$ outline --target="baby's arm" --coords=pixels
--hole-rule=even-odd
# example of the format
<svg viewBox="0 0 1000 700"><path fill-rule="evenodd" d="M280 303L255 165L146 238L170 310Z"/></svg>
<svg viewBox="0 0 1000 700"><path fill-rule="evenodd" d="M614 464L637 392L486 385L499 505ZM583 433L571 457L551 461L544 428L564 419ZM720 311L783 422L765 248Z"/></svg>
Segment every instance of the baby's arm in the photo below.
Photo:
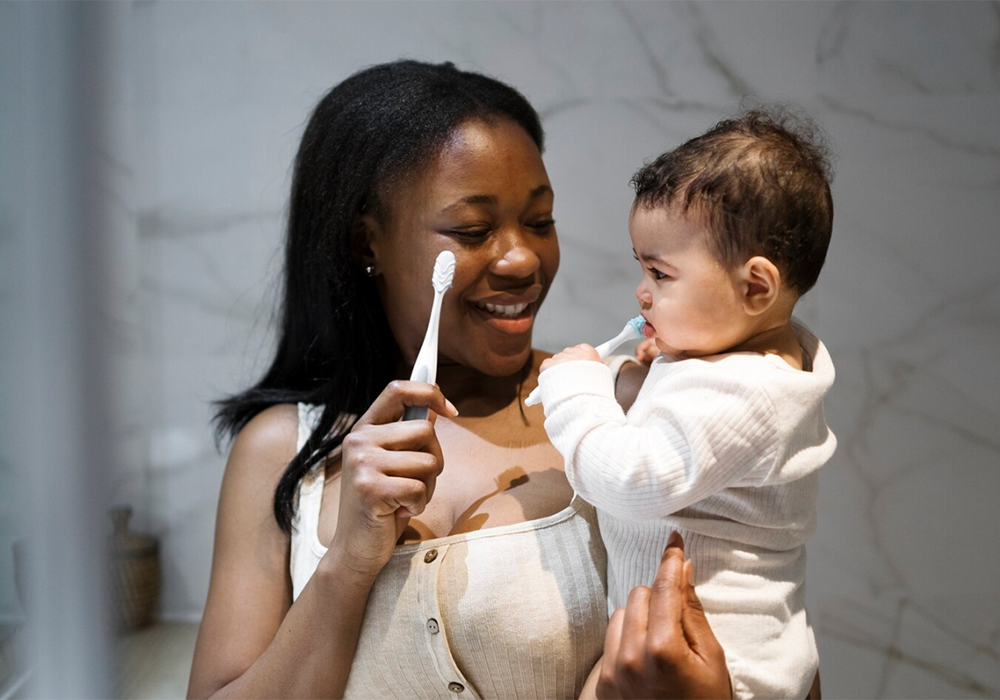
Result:
<svg viewBox="0 0 1000 700"><path fill-rule="evenodd" d="M646 391L641 414L629 421L616 401L611 373L603 364L588 362L565 362L540 375L539 381L546 415L545 427L553 443L566 459L566 475L583 498L615 516L630 520L662 517L694 503L733 484L759 466L773 460L776 443L773 406L765 392L755 385L733 381L731 375L714 373L659 385Z"/></svg>

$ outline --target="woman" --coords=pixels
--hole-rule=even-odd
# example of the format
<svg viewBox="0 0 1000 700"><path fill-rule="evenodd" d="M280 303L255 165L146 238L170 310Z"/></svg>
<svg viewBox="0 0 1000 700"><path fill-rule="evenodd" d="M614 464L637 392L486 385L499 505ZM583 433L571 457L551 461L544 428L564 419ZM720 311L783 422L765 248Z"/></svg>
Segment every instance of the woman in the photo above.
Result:
<svg viewBox="0 0 1000 700"><path fill-rule="evenodd" d="M219 427L236 436L222 484L210 589L191 674L189 697L575 697L603 649L601 694L728 694L726 666L686 581L679 542L667 557L655 590L638 589L625 612L605 621L604 555L592 509L572 497L560 457L546 439L540 409L523 406L545 355L531 348L532 322L558 268L559 252L552 215L553 193L541 157L543 135L536 113L520 94L500 82L453 67L405 61L362 70L331 90L318 105L303 135L293 177L280 337L274 362L258 385L221 403ZM439 251L454 252L457 272L441 311L438 386L405 380L420 347L430 310L432 265ZM400 422L406 406L427 406L432 419ZM621 389L633 395L641 377L622 376Z"/></svg>

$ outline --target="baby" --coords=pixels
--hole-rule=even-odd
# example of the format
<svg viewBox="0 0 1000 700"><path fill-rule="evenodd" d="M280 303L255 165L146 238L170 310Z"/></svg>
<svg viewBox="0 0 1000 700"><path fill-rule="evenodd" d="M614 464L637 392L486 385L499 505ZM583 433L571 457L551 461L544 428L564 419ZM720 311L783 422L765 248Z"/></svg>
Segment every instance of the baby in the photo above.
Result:
<svg viewBox="0 0 1000 700"><path fill-rule="evenodd" d="M611 372L589 345L570 347L542 363L539 384L549 437L566 460L566 474L577 492L596 507L608 557L609 612L624 606L632 587L651 584L671 530L682 534L695 569L699 596L726 654L735 698L806 698L818 668L817 650L804 606L805 544L814 529L819 468L831 457L837 443L824 418L823 400L834 379L834 368L824 345L791 315L798 299L815 284L829 247L833 210L826 153L805 123L756 110L727 121L641 168L631 181L637 193L628 222L633 251L643 270L636 294L645 323L644 332L660 350L627 416L616 401Z"/></svg>

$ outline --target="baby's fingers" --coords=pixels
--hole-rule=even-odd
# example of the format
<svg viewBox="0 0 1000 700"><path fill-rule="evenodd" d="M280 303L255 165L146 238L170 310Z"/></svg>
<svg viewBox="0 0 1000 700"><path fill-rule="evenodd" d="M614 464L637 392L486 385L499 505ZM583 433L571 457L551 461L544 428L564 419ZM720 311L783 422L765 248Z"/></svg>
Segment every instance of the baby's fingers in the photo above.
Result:
<svg viewBox="0 0 1000 700"><path fill-rule="evenodd" d="M651 364L654 359L659 355L659 350L653 338L646 338L636 346L635 353L636 358L641 362L647 365Z"/></svg>

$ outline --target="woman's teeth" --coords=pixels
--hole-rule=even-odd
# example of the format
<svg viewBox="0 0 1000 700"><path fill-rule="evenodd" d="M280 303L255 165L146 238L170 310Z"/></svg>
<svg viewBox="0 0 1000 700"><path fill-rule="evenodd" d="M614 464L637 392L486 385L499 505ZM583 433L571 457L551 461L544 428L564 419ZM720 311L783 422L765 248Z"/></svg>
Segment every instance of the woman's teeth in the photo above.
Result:
<svg viewBox="0 0 1000 700"><path fill-rule="evenodd" d="M492 314L504 317L514 317L518 316L528 307L527 303L516 304L512 305L503 305L487 303L478 303L477 307L485 310Z"/></svg>

